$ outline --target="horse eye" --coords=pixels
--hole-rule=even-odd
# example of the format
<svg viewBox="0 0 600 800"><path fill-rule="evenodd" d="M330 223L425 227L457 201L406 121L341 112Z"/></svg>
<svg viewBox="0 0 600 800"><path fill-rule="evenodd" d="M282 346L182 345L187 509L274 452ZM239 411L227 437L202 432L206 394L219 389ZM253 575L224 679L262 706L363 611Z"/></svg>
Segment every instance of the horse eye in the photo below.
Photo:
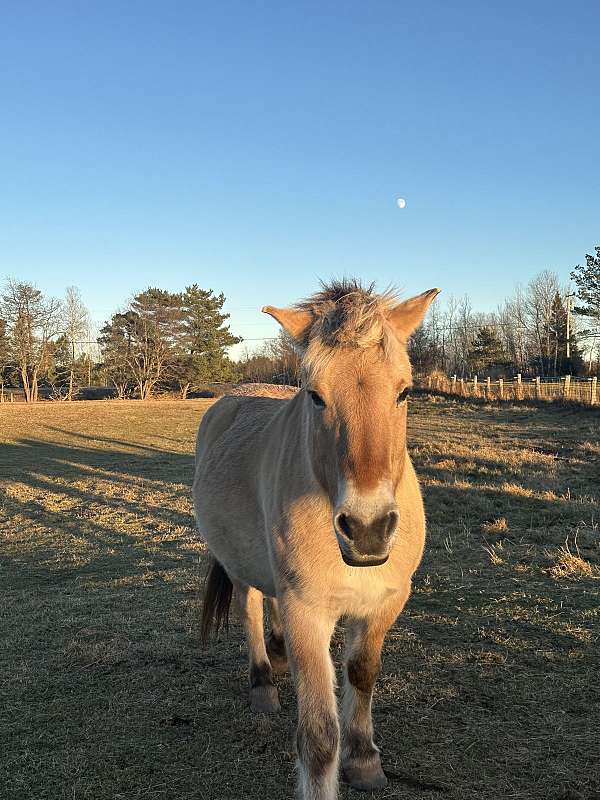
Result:
<svg viewBox="0 0 600 800"><path fill-rule="evenodd" d="M317 392L310 390L308 392L315 406L320 407L320 408L325 407L325 402Z"/></svg>
<svg viewBox="0 0 600 800"><path fill-rule="evenodd" d="M396 401L397 405L399 405L405 401L410 392L409 386L408 388L407 386L403 391L398 394Z"/></svg>

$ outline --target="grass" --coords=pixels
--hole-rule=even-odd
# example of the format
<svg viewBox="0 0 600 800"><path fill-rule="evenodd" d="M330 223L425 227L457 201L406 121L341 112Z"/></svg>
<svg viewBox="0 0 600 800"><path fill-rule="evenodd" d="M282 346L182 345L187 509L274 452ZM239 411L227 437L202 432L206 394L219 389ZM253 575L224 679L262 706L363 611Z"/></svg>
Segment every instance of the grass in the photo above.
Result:
<svg viewBox="0 0 600 800"><path fill-rule="evenodd" d="M200 650L198 625L205 552L195 535L189 494L195 430L209 400L179 402L106 402L0 407L0 639L0 797L12 800L172 800L251 800L293 797L295 701L289 676L279 680L284 712L274 719L253 718L246 703L246 655L239 624L209 650ZM497 406L423 396L411 400L410 447L423 484L429 521L428 547L409 605L388 637L374 708L377 737L391 781L381 798L593 800L600 798L599 718L600 608L600 417L592 412L561 407ZM341 635L331 645L336 660L341 653ZM360 796L343 787L341 798Z"/></svg>

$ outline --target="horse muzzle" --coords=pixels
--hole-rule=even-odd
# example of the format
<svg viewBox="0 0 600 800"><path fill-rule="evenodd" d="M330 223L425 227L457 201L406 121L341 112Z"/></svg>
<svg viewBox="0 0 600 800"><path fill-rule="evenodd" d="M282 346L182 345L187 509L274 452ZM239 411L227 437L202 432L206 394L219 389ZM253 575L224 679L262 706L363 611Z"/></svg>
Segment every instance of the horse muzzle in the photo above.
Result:
<svg viewBox="0 0 600 800"><path fill-rule="evenodd" d="M334 515L334 527L342 558L347 565L360 567L367 566L379 566L385 563L388 559L399 518L397 507L393 506L368 523L343 509Z"/></svg>

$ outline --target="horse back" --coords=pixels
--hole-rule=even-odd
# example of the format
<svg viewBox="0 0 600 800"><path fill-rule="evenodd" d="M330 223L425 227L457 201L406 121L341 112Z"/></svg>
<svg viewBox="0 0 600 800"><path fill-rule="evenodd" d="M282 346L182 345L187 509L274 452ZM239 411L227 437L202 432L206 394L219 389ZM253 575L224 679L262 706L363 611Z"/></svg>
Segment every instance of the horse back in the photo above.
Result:
<svg viewBox="0 0 600 800"><path fill-rule="evenodd" d="M262 396L224 396L217 401L203 416L198 432L196 444L196 465L220 441L224 444L229 444L235 448L237 437L240 441L251 439L253 435L259 436L271 420L281 409L283 404L287 404L289 400Z"/></svg>

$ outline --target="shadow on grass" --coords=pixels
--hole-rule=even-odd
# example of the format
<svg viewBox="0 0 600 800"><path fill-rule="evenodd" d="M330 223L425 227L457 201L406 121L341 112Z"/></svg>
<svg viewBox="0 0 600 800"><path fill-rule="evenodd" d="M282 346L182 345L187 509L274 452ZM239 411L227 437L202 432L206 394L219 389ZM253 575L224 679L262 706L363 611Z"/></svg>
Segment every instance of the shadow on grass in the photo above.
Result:
<svg viewBox="0 0 600 800"><path fill-rule="evenodd" d="M203 653L189 621L198 610L201 554L187 547L195 536L192 516L187 511L194 456L113 438L67 432L77 445L40 442L31 437L4 446L0 475L11 487L1 502L8 527L19 530L19 540L4 559L2 581L23 624L12 646L35 679L33 688L16 679L10 702L24 698L14 715L28 714L44 737L23 732L24 748L15 737L15 786L29 786L29 797L63 797L72 785L73 762L81 766L81 796L100 798L173 797L283 799L292 795L295 704L290 676L279 679L284 711L276 720L252 718L246 703L245 649L240 625ZM469 462L476 464L471 484L453 483L453 474L421 458L416 469L426 479L425 494L430 523L429 545L407 609L390 633L374 708L386 768L397 777L385 798L435 797L440 790L448 798L563 798L590 790L590 777L580 770L581 745L593 741L600 696L591 693L598 646L560 622L586 625L575 613L590 607L596 595L590 582L575 595L542 574L519 576L507 569L490 567L479 526L495 516L508 516L512 534L525 536L533 518L536 531L576 524L577 515L568 502L511 493L502 487L508 480L534 490L536 480L521 468L513 476L499 458L445 453L457 463L456 477L465 477ZM91 546L80 564L69 560L69 544L83 538ZM571 466L561 461L551 480L571 482ZM455 537L453 554L443 546L448 532ZM38 620L35 604L47 597L47 606ZM471 530L472 542L460 539L463 526ZM52 739L53 749L47 753L42 739ZM583 478L593 484L592 464ZM540 437L541 427L521 434ZM355 796L342 788L341 798Z"/></svg>
<svg viewBox="0 0 600 800"><path fill-rule="evenodd" d="M137 445L102 436L100 441L113 447L91 448L27 439L3 444L0 478L5 484L1 506L8 530L34 528L43 532L11 557L4 553L5 577L27 582L62 583L96 573L111 574L114 578L141 573L148 568L148 560L161 570L172 569L181 563L182 554L189 559L189 550L180 550L176 536L161 541L160 532L184 528L186 535L181 537L187 545L196 528L192 514L180 508L189 499L193 470L193 455ZM69 544L83 539L85 543L81 564L76 564L69 551ZM98 438L68 433L81 439L97 440ZM124 532L123 527L131 527L132 533ZM116 449L119 444L129 449Z"/></svg>

